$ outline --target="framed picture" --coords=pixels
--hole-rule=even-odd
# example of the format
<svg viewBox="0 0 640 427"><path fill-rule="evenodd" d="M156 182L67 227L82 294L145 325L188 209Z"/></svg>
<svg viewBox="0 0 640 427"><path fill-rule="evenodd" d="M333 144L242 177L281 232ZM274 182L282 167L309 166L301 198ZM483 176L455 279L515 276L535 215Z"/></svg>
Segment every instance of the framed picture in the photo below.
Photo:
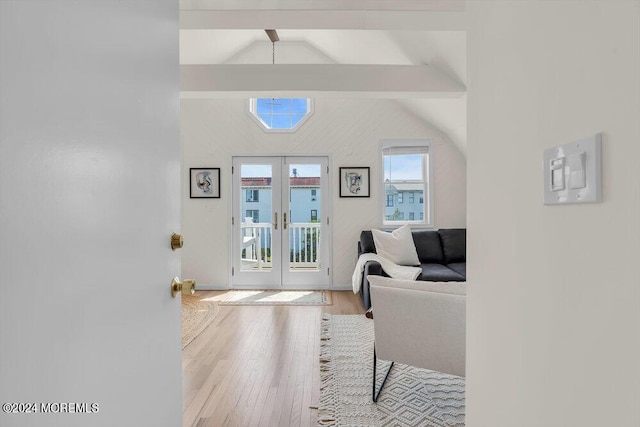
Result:
<svg viewBox="0 0 640 427"><path fill-rule="evenodd" d="M190 198L220 198L220 168L190 168Z"/></svg>
<svg viewBox="0 0 640 427"><path fill-rule="evenodd" d="M340 181L340 197L370 197L370 167L339 167Z"/></svg>

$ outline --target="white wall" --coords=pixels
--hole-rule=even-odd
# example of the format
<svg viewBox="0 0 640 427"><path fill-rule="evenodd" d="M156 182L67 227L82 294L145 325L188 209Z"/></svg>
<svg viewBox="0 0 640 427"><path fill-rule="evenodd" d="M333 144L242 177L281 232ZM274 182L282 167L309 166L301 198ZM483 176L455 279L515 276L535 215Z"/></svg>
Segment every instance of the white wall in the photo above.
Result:
<svg viewBox="0 0 640 427"><path fill-rule="evenodd" d="M316 99L314 114L296 133L266 134L248 114L248 100L212 100L190 99L181 102L181 123L183 147L183 175L187 180L189 167L221 167L222 181L221 199L201 200L189 199L188 182L183 183L183 230L185 241L183 252L183 277L193 277L203 286L227 286L229 274L231 157L237 155L289 154L296 155L329 155L331 163L333 250L333 277L335 286L348 286L356 259L356 246L361 230L379 226L381 222L381 212L378 179L381 173L379 167L379 145L382 138L433 138L435 227L439 228L450 227L464 227L466 223L465 159L458 149L439 133L391 100ZM338 170L339 166L371 166L372 194L370 199L339 199L338 194Z"/></svg>
<svg viewBox="0 0 640 427"><path fill-rule="evenodd" d="M638 1L468 1L469 27L468 260L467 425L475 427L578 426L640 426L640 214L640 10ZM543 149L603 131L603 203L567 206L543 206L541 164Z"/></svg>

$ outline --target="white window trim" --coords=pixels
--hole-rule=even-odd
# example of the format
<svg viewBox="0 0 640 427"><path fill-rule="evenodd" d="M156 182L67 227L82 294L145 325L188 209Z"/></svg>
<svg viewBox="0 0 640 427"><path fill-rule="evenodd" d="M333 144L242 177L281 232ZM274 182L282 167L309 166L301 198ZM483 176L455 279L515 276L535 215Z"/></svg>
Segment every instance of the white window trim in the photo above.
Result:
<svg viewBox="0 0 640 427"><path fill-rule="evenodd" d="M289 129L272 129L267 126L257 115L256 111L257 107L257 98L249 98L249 104L248 113L250 117L254 120L265 133L291 133L295 132L313 115L314 111L314 104L313 99L307 98L307 112L297 124L293 128Z"/></svg>
<svg viewBox="0 0 640 427"><path fill-rule="evenodd" d="M432 149L433 143L431 139L385 139L380 141L379 156L380 183L379 188L380 211L380 221L381 227L391 229L407 224L415 228L435 228L433 210L433 190L432 186L433 180L433 171L432 162L433 153ZM421 221L417 219L413 221L406 220L398 221L388 221L385 219L386 215L386 198L384 168L384 159L383 150L386 148L396 148L398 147L426 147L428 154L426 163L423 159L423 176L425 180L425 192L427 193L424 197L425 202L429 204L424 209L424 219Z"/></svg>

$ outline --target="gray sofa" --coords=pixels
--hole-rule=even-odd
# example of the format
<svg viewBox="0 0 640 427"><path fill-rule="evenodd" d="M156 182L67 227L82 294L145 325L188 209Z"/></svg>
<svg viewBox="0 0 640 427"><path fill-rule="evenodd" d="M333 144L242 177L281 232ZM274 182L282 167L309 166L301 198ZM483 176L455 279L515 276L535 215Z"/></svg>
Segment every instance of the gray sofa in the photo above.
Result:
<svg viewBox="0 0 640 427"><path fill-rule="evenodd" d="M444 282L459 282L466 281L466 229L442 229L438 230L416 230L411 232L416 247L416 251L421 264L422 272L416 280L421 281ZM381 265L375 261L369 261L365 264L360 293L366 310L371 307L370 288L367 275L376 275L388 277L382 269ZM375 244L370 230L364 230L361 234L358 244L358 256L364 253L376 253Z"/></svg>

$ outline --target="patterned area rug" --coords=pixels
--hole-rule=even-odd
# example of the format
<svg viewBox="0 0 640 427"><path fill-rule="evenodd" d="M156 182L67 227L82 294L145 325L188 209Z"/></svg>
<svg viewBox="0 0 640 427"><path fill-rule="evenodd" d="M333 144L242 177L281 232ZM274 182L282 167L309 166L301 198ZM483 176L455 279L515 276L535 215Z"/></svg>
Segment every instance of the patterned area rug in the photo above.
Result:
<svg viewBox="0 0 640 427"><path fill-rule="evenodd" d="M331 291L306 291L302 290L298 291L257 290L256 290L234 290L227 293L220 301L220 305L332 305Z"/></svg>
<svg viewBox="0 0 640 427"><path fill-rule="evenodd" d="M325 426L431 426L445 427L450 426L465 426L465 378L395 363L377 404L372 403L373 321L362 315L331 315L325 314L322 321L320 366L321 372L321 392L317 424ZM381 383L390 363L379 360L377 385Z"/></svg>
<svg viewBox="0 0 640 427"><path fill-rule="evenodd" d="M210 324L217 314L219 310L218 304L209 300L200 300L200 297L196 295L186 295L182 294L182 350Z"/></svg>

